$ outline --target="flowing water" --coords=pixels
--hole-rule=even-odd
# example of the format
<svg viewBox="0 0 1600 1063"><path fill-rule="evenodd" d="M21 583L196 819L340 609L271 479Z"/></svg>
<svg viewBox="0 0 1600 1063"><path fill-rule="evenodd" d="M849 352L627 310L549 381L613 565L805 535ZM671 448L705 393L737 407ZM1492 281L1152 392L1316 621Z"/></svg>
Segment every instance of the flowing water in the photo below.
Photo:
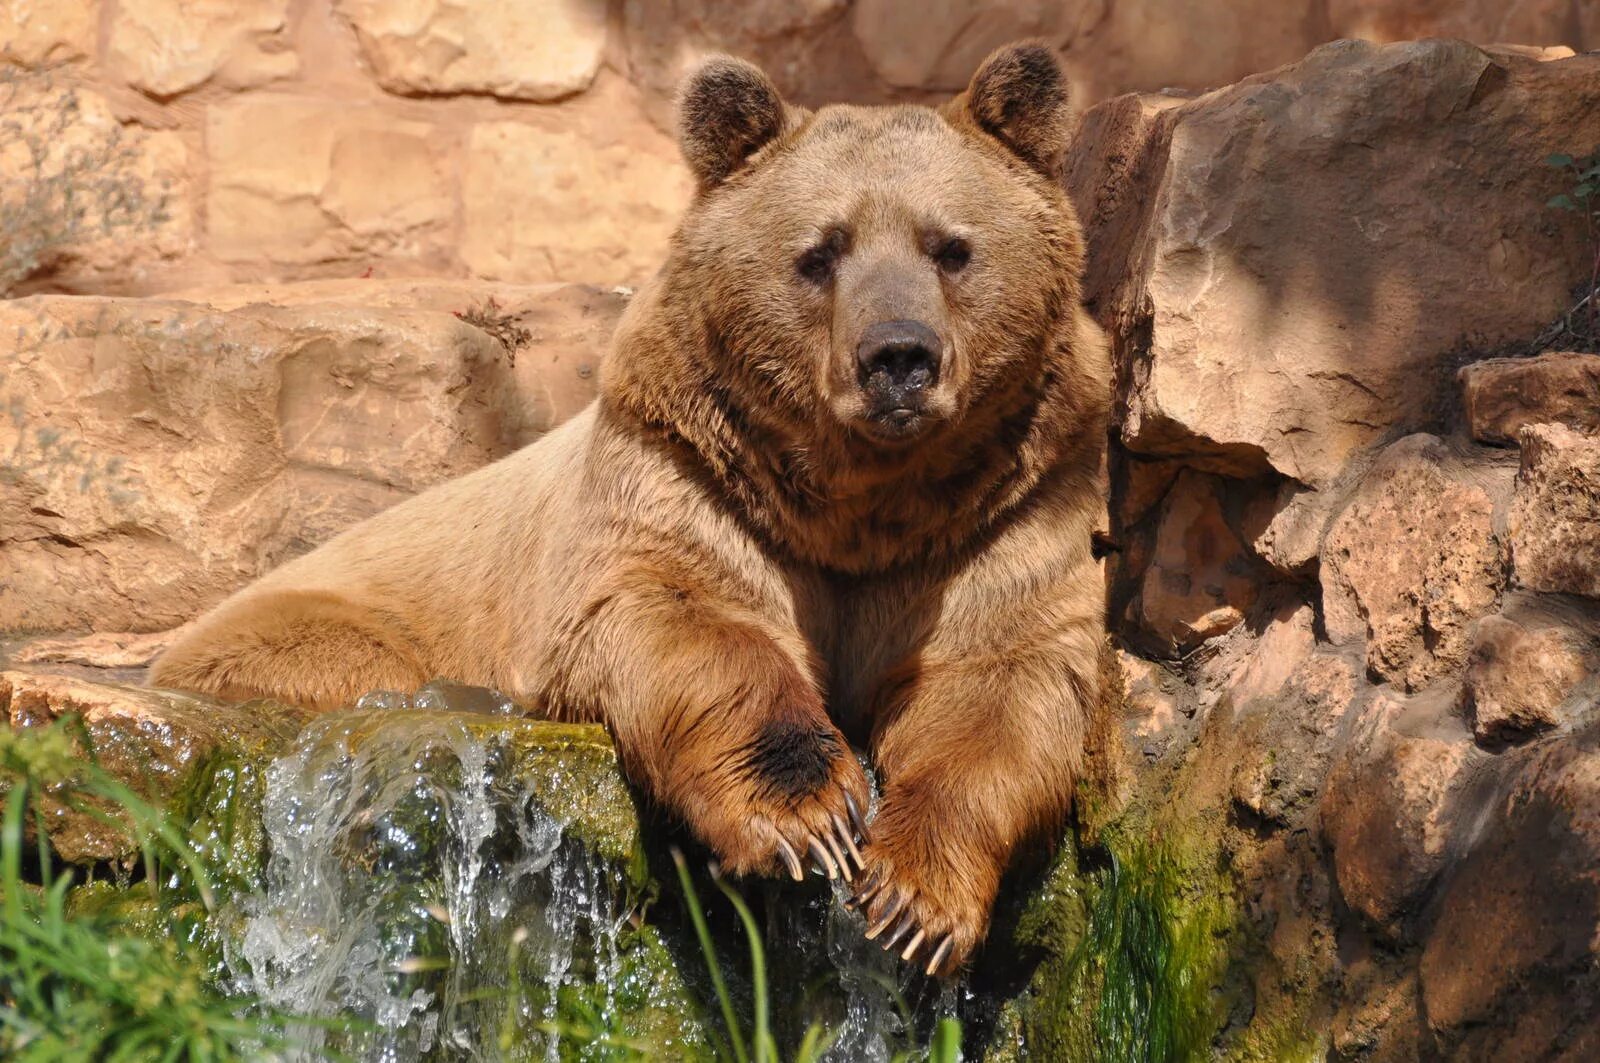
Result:
<svg viewBox="0 0 1600 1063"><path fill-rule="evenodd" d="M356 712L333 714L314 722L269 769L263 815L270 848L264 889L238 900L241 927L226 957L234 982L284 1012L340 1021L297 1028L305 1059L417 1060L708 1059L722 1023L705 981L705 959L690 934L671 926L671 906L652 896L663 876L649 877L631 801L604 738L591 729L525 722L508 702L480 692L433 686L411 696L369 695ZM817 1021L834 1035L826 1059L887 1062L910 1036L900 974L892 960L863 938L861 921L823 891L746 885L745 895L766 900L764 937L786 1042ZM709 885L700 897L717 931L720 964L748 1006L748 951L731 910Z"/></svg>

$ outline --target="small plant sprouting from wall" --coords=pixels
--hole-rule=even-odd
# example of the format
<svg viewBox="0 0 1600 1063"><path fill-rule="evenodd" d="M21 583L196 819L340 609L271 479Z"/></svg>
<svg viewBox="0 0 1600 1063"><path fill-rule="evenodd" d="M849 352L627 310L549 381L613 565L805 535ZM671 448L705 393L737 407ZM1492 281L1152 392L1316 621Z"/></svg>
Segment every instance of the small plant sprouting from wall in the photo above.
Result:
<svg viewBox="0 0 1600 1063"><path fill-rule="evenodd" d="M1586 155L1552 154L1545 160L1547 165L1562 172L1571 182L1567 190L1547 200L1548 207L1579 215L1585 227L1591 264L1590 277L1575 304L1551 330L1557 334L1541 338L1542 347L1548 348L1554 344L1581 349L1600 348L1600 146Z"/></svg>
<svg viewBox="0 0 1600 1063"><path fill-rule="evenodd" d="M50 73L33 73L0 66L0 297L12 294L22 283L56 270L92 243L114 237L125 241L151 231L168 221L167 193L139 173L140 150L119 124L89 132L83 123L84 103L76 89L59 83Z"/></svg>

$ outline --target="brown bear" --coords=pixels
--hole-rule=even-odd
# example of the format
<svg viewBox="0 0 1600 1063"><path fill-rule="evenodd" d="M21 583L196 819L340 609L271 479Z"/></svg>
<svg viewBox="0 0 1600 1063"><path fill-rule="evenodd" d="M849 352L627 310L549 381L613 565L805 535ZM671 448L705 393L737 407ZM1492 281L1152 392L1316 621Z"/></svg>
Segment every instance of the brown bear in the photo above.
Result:
<svg viewBox="0 0 1600 1063"><path fill-rule="evenodd" d="M153 668L152 682L235 697L266 695L331 709L372 688L410 688L438 675L501 689L560 719L605 722L631 779L687 824L732 872L802 874L801 858L854 881L873 936L935 974L953 972L983 939L1000 877L1017 848L1062 822L1080 761L1103 630L1102 581L1091 551L1110 383L1104 339L1079 304L1082 233L1057 178L1069 122L1063 75L1047 48L1020 44L990 56L964 93L941 108L827 106L813 112L786 103L759 69L730 57L710 60L688 79L681 100L681 146L699 186L658 276L633 300L606 359L600 399L572 421L508 458L393 507L240 591L198 622ZM867 748L884 785L877 817L865 823L869 786L851 743Z"/></svg>

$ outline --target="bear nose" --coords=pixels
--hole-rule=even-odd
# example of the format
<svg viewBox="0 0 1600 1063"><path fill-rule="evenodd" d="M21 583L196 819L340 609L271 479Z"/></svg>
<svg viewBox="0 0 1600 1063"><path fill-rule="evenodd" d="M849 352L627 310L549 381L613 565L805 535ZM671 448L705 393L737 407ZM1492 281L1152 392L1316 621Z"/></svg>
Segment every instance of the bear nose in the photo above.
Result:
<svg viewBox="0 0 1600 1063"><path fill-rule="evenodd" d="M862 385L902 392L913 392L932 385L937 379L942 348L942 341L930 327L913 320L896 320L876 323L865 329L858 344L856 353Z"/></svg>

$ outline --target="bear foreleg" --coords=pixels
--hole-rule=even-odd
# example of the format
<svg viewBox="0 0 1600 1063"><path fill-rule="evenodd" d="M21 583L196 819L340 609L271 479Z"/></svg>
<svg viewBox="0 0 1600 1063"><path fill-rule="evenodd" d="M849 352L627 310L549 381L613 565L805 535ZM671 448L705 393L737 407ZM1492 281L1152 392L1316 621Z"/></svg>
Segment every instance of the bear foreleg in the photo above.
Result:
<svg viewBox="0 0 1600 1063"><path fill-rule="evenodd" d="M1085 722L1097 688L1097 639L1089 626L1023 648L920 659L913 670L899 676L874 737L874 757L885 784L881 808L873 821L857 903L864 906L869 936L936 974L946 975L965 962L983 940L1000 880L1020 842L1058 827L1070 807L1073 781L1081 760Z"/></svg>
<svg viewBox="0 0 1600 1063"><path fill-rule="evenodd" d="M804 862L812 862L831 876L853 877L857 831L869 794L865 773L826 712L816 684L802 667L805 652L798 636L749 609L721 599L714 589L657 571L625 572L606 582L569 645L582 646L581 657L562 670L571 689L555 696L569 704L591 703L609 726L628 774L660 804L679 815L731 872L802 875Z"/></svg>

